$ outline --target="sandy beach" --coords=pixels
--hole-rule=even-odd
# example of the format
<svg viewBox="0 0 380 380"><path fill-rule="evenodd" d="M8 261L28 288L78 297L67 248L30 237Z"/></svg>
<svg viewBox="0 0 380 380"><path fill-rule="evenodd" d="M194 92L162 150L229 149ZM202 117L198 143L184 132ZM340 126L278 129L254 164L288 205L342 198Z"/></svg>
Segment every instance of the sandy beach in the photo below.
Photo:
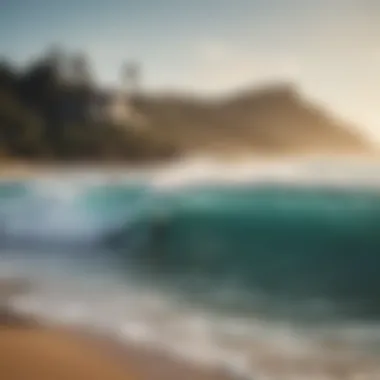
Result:
<svg viewBox="0 0 380 380"><path fill-rule="evenodd" d="M5 380L80 380L84 379L103 380L175 380L179 379L186 380L228 380L233 378L214 371L196 367L182 361L173 359L155 350L145 349L131 345L123 345L113 340L92 334L55 327L45 326L31 319L9 312L3 311L0 315L0 379Z"/></svg>
<svg viewBox="0 0 380 380"><path fill-rule="evenodd" d="M240 377L193 365L152 348L145 348L131 344L122 344L113 339L78 330L77 331L61 327L44 326L31 319L4 311L0 316L0 379L9 380L43 380L47 379L68 380L86 379L101 380L179 380L199 380L268 379L278 380L282 379L325 380L379 380L380 366L378 358L368 355L345 355L342 347L326 346L322 355L299 358L292 357L291 352L284 352L280 355L268 347L258 346L252 349L252 360L256 362L257 377Z"/></svg>

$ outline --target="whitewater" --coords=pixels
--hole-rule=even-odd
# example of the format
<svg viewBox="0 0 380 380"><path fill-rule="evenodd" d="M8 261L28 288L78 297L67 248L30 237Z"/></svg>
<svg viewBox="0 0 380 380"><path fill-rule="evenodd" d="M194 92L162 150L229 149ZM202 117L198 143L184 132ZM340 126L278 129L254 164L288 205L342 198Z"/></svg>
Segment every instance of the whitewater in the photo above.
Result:
<svg viewBox="0 0 380 380"><path fill-rule="evenodd" d="M247 379L334 379L330 369L333 360L350 369L349 378L380 379L380 366L375 365L380 345L379 304L380 282L377 273L379 267L380 173L377 163L350 163L333 160L292 160L277 162L229 164L203 158L137 171L82 169L58 170L25 179L1 180L0 187L0 274L3 278L26 278L32 283L30 292L11 298L11 307L49 321L95 329L122 340L152 345L203 365L222 367L227 371Z"/></svg>

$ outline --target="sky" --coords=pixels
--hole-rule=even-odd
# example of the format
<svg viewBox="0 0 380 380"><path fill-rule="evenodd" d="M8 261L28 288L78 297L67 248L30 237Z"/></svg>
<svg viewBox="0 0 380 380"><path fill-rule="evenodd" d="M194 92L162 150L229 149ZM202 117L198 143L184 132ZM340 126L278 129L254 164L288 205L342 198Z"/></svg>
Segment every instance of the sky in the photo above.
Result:
<svg viewBox="0 0 380 380"><path fill-rule="evenodd" d="M186 90L203 94L218 94L241 88L261 85L278 80L295 82L305 94L335 112L337 116L357 124L360 130L380 142L380 0L106 0L0 0L0 55L22 64L57 42L70 51L85 51L90 58L94 74L103 85L117 84L122 63L129 60L138 61L142 66L142 87L148 90Z"/></svg>

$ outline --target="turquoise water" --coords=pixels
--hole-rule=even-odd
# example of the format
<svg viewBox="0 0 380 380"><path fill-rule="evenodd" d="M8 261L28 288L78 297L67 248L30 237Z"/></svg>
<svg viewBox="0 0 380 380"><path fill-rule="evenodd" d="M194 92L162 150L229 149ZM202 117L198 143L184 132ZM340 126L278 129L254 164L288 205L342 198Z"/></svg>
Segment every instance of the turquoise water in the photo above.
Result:
<svg viewBox="0 0 380 380"><path fill-rule="evenodd" d="M374 192L366 191L319 189L304 189L295 187L215 188L209 187L184 191L162 202L166 215L160 219L156 232L154 220L147 250L153 258L158 277L166 279L170 278L184 289L201 297L208 295L208 303L214 300L213 292L231 286L237 294L239 290L245 295L240 301L242 307L258 307L258 295L270 296L286 304L324 299L333 301L342 308L350 308L346 313L374 315L379 312L380 283L378 274L380 246L379 224L380 212L379 196Z"/></svg>
<svg viewBox="0 0 380 380"><path fill-rule="evenodd" d="M380 248L380 197L376 191L347 189L311 188L292 186L195 186L172 192L154 191L145 183L126 183L86 185L64 184L47 189L27 183L1 184L0 189L0 209L3 246L37 250L46 240L54 250L69 243L80 251L85 246L91 247L93 258L104 255L106 260L118 262L118 271L130 273L132 267L139 277L162 287L175 289L193 301L213 307L257 312L273 310L302 315L302 310L316 315L311 306L321 301L332 303L338 315L377 318L380 313L380 276L378 276Z"/></svg>

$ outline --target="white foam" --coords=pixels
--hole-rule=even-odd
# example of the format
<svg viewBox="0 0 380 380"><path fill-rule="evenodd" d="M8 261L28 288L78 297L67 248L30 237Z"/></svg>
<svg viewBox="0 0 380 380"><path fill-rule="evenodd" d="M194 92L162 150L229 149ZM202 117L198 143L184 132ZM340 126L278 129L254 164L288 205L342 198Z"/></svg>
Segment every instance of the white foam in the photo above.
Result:
<svg viewBox="0 0 380 380"><path fill-rule="evenodd" d="M93 181L71 179L70 181L48 177L49 178L37 179L29 182L29 192L1 205L1 233L3 237L15 241L22 239L31 242L99 243L103 235L108 233L120 223L118 219L114 221L116 226L112 226L112 221L106 221L100 213L95 213L83 206L83 201L88 191L96 186L102 186L102 182L108 183L105 179ZM124 215L122 221L124 225L128 222L128 216L132 223L135 216L131 205L125 205ZM144 206L144 200L141 204L133 203L133 209L137 209L137 214Z"/></svg>
<svg viewBox="0 0 380 380"><path fill-rule="evenodd" d="M181 161L170 166L161 168L154 173L152 179L152 187L165 190L178 189L189 186L208 184L248 184L267 183L290 184L302 186L306 185L311 186L315 185L353 187L373 187L378 188L380 184L380 163L358 161L354 162L334 159L329 160L313 159L289 159L265 161L255 160L229 163L216 159L198 157Z"/></svg>
<svg viewBox="0 0 380 380"><path fill-rule="evenodd" d="M38 277L36 272L29 272L36 282L35 292L17 297L12 301L15 309L34 315L48 321L77 326L86 326L107 333L125 342L133 341L140 344L154 346L169 353L205 366L221 368L227 372L241 378L252 378L263 370L260 363L260 356L278 357L280 361L286 358L290 361L310 357L323 355L323 349L314 333L302 332L288 324L268 321L260 318L243 318L230 315L217 315L190 306L179 305L176 298L153 289L136 287L114 281L106 285L91 286L97 282L91 270L82 276L82 280L60 277L52 272L48 275L46 268L41 268L43 276ZM379 330L379 326L372 326L373 331ZM356 340L352 340L351 344L355 345ZM340 330L338 325L334 330ZM339 356L338 350L334 355ZM258 359L253 360L256 354Z"/></svg>
<svg viewBox="0 0 380 380"><path fill-rule="evenodd" d="M41 177L28 182L30 191L16 199L10 200L1 205L1 232L12 238L22 237L28 239L50 240L55 241L59 240L88 243L97 240L104 229L110 230L113 226L108 226L78 206L78 201L90 188L113 184L127 185L139 180L152 190L139 203L134 205L134 211L142 212L152 205L161 196L161 192L176 191L185 187L209 184L248 184L252 186L262 183L294 184L300 186L361 187L380 187L380 172L378 164L366 167L366 163L355 164L349 163L288 159L281 162L275 161L260 162L255 160L238 163L228 163L205 157L185 160L180 162L139 172L125 171L120 170L111 173L99 170L63 172L56 174L47 173ZM130 205L125 205L125 222L127 222ZM193 202L201 202L203 197L199 197ZM131 223L137 215L131 213Z"/></svg>
<svg viewBox="0 0 380 380"><path fill-rule="evenodd" d="M185 360L195 362L201 365L219 368L239 378L255 378L260 372L267 373L252 358L253 352L259 347L260 355L276 355L280 358L285 357L290 360L313 355L317 357L321 355L320 348L306 335L302 336L288 325L274 323L258 319L247 319L243 322L240 318L215 316L193 308L179 309L174 299L152 291L118 287L109 288L109 292L95 292L91 295L83 288L75 288L72 284L61 287L55 291L56 287L53 283L48 289L44 288L29 298L20 299L14 303L15 308L55 322L82 326L91 326L127 342L133 341L140 344L154 346L171 354L176 355ZM61 291L68 286L67 293ZM125 298L120 296L127 293Z"/></svg>

